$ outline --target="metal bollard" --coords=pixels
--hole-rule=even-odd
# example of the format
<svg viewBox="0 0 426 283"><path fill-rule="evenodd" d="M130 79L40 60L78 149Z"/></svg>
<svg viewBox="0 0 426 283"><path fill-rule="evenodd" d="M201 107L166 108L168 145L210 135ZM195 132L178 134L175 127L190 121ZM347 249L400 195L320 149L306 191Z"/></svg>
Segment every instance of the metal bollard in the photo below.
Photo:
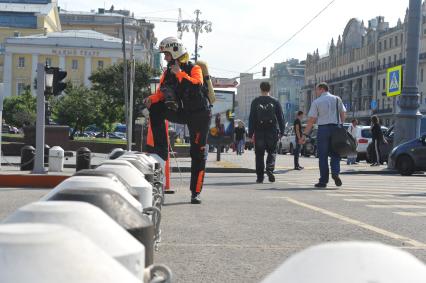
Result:
<svg viewBox="0 0 426 283"><path fill-rule="evenodd" d="M90 169L91 165L91 152L88 148L84 147L80 148L79 148L76 153L76 171L79 171L85 169Z"/></svg>
<svg viewBox="0 0 426 283"><path fill-rule="evenodd" d="M33 170L34 166L35 150L35 148L34 147L30 145L25 145L21 150L21 159L20 170L23 171L29 171Z"/></svg>
<svg viewBox="0 0 426 283"><path fill-rule="evenodd" d="M145 266L147 267L153 263L154 251L155 228L152 222L147 215L142 214L131 204L117 192L93 188L89 189L79 188L74 189L69 189L60 191L48 198L47 201L80 201L89 203L95 205L101 209L140 242L145 246Z"/></svg>
<svg viewBox="0 0 426 283"><path fill-rule="evenodd" d="M47 164L49 163L49 156L50 146L46 144L45 143L44 150L44 163Z"/></svg>

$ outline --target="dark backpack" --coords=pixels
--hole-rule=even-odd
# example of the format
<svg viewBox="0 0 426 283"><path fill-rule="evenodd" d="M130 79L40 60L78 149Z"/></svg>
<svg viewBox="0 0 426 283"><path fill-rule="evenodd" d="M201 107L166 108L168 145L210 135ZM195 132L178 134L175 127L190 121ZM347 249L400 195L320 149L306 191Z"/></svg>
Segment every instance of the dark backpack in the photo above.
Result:
<svg viewBox="0 0 426 283"><path fill-rule="evenodd" d="M275 126L276 126L277 121L275 113L275 104L272 102L262 104L258 104L256 109L257 117L257 126L260 128L271 128Z"/></svg>

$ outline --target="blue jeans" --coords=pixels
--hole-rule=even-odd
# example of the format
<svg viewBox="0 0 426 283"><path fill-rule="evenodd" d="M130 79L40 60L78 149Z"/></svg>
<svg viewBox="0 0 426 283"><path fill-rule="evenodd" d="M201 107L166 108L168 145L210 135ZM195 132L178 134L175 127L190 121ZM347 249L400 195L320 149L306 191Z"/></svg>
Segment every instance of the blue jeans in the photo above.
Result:
<svg viewBox="0 0 426 283"><path fill-rule="evenodd" d="M237 154L242 154L244 153L245 141L244 139L237 141Z"/></svg>
<svg viewBox="0 0 426 283"><path fill-rule="evenodd" d="M317 137L319 161L320 173L320 178L319 182L325 184L329 183L329 174L328 157L331 157L330 165L332 174L335 175L340 175L340 163L341 159L340 156L332 152L331 147L331 137L333 130L338 127L335 125L323 125L318 127L318 132Z"/></svg>

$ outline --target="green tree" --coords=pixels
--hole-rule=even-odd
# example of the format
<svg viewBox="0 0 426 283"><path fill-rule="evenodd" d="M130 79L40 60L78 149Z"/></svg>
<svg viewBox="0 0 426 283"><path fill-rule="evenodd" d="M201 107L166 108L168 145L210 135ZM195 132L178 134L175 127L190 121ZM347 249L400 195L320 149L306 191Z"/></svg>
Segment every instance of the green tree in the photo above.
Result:
<svg viewBox="0 0 426 283"><path fill-rule="evenodd" d="M97 102L98 99L93 91L86 87L82 86L70 86L65 90L65 94L52 100L52 113L56 121L60 124L67 125L74 129L71 135L72 139L77 131L83 132L87 126L95 123L97 115L102 110Z"/></svg>
<svg viewBox="0 0 426 283"><path fill-rule="evenodd" d="M6 122L7 123L14 126L19 127L34 125L36 121L36 97L31 94L31 90L30 86L27 86L24 91L21 95L11 96L4 99L3 115Z"/></svg>
<svg viewBox="0 0 426 283"><path fill-rule="evenodd" d="M123 89L123 71L124 65L123 63L119 63L104 69L100 69L97 71L89 78L92 83L92 88L97 94L99 96L102 107L106 111L102 111L101 115L97 120L105 122L102 124L112 126L114 122L124 121L124 117L125 101ZM147 64L137 62L135 66L134 100L134 120L136 120L144 100L149 94L150 78L159 74ZM130 63L129 66L129 75L128 82L130 82Z"/></svg>

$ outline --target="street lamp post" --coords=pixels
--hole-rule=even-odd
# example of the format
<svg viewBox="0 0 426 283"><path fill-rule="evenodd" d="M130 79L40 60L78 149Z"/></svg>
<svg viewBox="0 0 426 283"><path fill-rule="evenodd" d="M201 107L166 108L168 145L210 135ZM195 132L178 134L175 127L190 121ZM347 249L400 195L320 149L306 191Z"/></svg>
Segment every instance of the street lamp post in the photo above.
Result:
<svg viewBox="0 0 426 283"><path fill-rule="evenodd" d="M422 0L409 0L409 11L406 54L406 61L404 81L401 98L400 99L400 110L398 114L396 114L396 125L394 147L405 142L420 136L420 123L422 115L419 110L420 106L419 101L418 76L419 56L420 34L422 19Z"/></svg>
<svg viewBox="0 0 426 283"><path fill-rule="evenodd" d="M197 9L195 12L196 18L195 20L185 20L180 22L179 25L179 31L189 31L189 26L190 26L195 35L195 51L194 49L195 61L199 60L198 59L199 54L198 56L199 44L198 46L199 34L204 32L208 33L212 31L212 23L209 21L204 20L200 20L200 17L201 11Z"/></svg>

